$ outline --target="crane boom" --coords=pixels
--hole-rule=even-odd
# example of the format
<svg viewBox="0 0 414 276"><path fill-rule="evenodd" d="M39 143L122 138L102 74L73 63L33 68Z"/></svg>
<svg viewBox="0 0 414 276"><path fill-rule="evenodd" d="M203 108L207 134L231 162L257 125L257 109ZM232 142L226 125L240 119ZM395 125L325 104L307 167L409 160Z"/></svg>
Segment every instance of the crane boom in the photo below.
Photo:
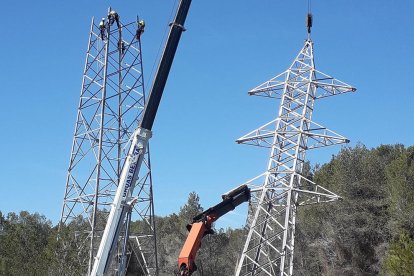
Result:
<svg viewBox="0 0 414 276"><path fill-rule="evenodd" d="M201 245L201 241L205 235L213 233L212 226L213 223L222 216L231 211L241 204L250 200L251 194L250 190L246 185L242 185L223 195L223 201L194 217L192 223L187 226L189 233L180 253L178 260L179 276L190 276L193 272L197 270L195 263L195 257Z"/></svg>
<svg viewBox="0 0 414 276"><path fill-rule="evenodd" d="M133 133L133 137L128 154L122 169L117 189L111 209L100 244L91 273L92 276L100 276L105 274L109 266L114 246L118 239L122 223L133 202L132 194L134 186L137 180L143 159L148 145L148 141L152 135L151 131L163 92L179 42L181 35L184 30L184 25L191 2L191 0L181 0L174 20L170 25L170 31L168 37L152 86L149 97L144 109L143 116L138 127Z"/></svg>

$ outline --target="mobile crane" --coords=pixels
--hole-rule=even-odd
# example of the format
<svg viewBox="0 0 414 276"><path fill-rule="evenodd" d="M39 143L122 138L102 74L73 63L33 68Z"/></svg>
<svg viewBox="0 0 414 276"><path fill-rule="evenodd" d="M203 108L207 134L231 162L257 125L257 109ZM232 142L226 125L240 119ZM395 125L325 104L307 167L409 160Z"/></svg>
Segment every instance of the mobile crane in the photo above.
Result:
<svg viewBox="0 0 414 276"><path fill-rule="evenodd" d="M220 217L233 210L239 205L250 200L251 196L251 191L246 185L242 185L222 195L223 201L213 207L210 208L194 217L192 223L186 226L189 233L180 253L178 260L179 276L189 276L198 269L195 264L195 258L198 251L201 246L201 241L205 235L213 234L212 225Z"/></svg>
<svg viewBox="0 0 414 276"><path fill-rule="evenodd" d="M151 131L163 92L175 54L182 32L185 31L184 25L191 2L191 0L181 0L176 13L174 20L170 25L170 30L166 44L156 72L148 100L145 106L142 119L133 134L133 139L131 143L129 151L121 172L120 178L114 199L101 241L95 259L90 275L93 276L99 276L106 275L110 264L111 258L118 240L123 222L136 200L132 196L133 189L138 177L142 162L148 145L148 141L152 135ZM125 271L125 267L120 267L120 271ZM126 241L128 237L123 238Z"/></svg>

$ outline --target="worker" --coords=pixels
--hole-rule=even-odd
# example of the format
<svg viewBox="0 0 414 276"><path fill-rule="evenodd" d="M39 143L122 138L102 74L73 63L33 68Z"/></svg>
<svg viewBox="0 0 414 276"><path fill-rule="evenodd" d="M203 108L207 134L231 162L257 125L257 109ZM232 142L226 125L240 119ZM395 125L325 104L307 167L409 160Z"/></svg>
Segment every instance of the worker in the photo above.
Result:
<svg viewBox="0 0 414 276"><path fill-rule="evenodd" d="M144 20L140 20L138 22L138 26L137 32L136 34L138 40L144 31L145 27L145 22Z"/></svg>
<svg viewBox="0 0 414 276"><path fill-rule="evenodd" d="M116 21L118 25L119 21L119 17L117 13L118 12L116 12L113 10L111 10L108 15L109 23L112 27L112 25L114 22L115 21Z"/></svg>
<svg viewBox="0 0 414 276"><path fill-rule="evenodd" d="M106 29L105 22L105 18L102 18L102 19L99 24L100 33L102 41L103 39L104 41L105 35L105 27Z"/></svg>

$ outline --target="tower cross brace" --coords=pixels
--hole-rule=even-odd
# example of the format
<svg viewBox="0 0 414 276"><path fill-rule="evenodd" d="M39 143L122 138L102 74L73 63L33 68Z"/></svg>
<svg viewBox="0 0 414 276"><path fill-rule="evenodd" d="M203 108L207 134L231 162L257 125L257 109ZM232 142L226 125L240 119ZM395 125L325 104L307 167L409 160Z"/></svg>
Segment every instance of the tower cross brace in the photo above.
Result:
<svg viewBox="0 0 414 276"><path fill-rule="evenodd" d="M76 232L75 243L82 260L85 274L90 272L106 222L119 180L121 169L126 157L131 140L131 136L141 118L146 99L144 84L141 44L141 35L143 31L142 21L138 20L127 23L122 23L117 13L109 9L108 16L97 22L92 18L79 102L67 177L60 222L60 227L68 227ZM134 190L135 204L123 224L122 239L116 247L118 253L113 255L118 259L115 264L122 263L125 268L132 255L143 269L144 275L156 275L158 267L157 259L150 156L149 149L144 159L142 169ZM138 229L129 227L131 219L140 221ZM111 269L122 276L122 266L115 266Z"/></svg>
<svg viewBox="0 0 414 276"><path fill-rule="evenodd" d="M256 146L270 148L270 155L266 172L244 183L252 188L252 200L249 207L248 226L248 233L242 253L236 269L236 275L278 275L282 276L293 275L293 266L296 214L299 206L338 200L339 196L309 179L304 174L305 155L307 150L350 142L346 138L312 121L312 116L316 100L357 90L353 87L315 69L312 40L309 35L303 47L291 65L289 69L266 82L249 91L249 95L280 99L280 106L277 118L240 138L235 142Z"/></svg>

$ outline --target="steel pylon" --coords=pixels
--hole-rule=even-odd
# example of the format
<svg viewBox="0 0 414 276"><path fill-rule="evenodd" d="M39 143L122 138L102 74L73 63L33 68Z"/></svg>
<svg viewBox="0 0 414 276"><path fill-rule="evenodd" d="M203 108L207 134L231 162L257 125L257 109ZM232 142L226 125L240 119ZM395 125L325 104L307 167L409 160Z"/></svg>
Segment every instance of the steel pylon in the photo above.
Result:
<svg viewBox="0 0 414 276"><path fill-rule="evenodd" d="M125 24L121 22L118 14L109 8L108 16L97 22L92 18L80 97L76 120L60 223L67 225L81 222L82 228L76 233L77 250L84 255L88 255L84 262L85 272L89 274L118 184L122 167L125 160L133 132L137 126L144 108L146 97L144 86L143 69L141 49L141 36L145 25L138 20ZM122 275L132 256L146 275L157 275L157 259L150 154L148 149L145 157L138 181L135 183L134 194L136 201L124 224L119 244L115 249L119 254L114 254L117 259L112 270L114 274ZM138 227L129 227L130 220L139 221Z"/></svg>
<svg viewBox="0 0 414 276"><path fill-rule="evenodd" d="M313 50L313 43L309 36L301 50L288 70L251 90L247 94L258 96L280 99L280 106L277 118L242 137L237 140L238 143L270 148L271 152L266 172L246 182L253 191L249 211L248 224L248 233L242 253L236 269L236 275L277 275L284 276L293 274L293 264L296 214L298 206L318 203L336 201L339 196L308 179L303 174L306 150L350 142L346 138L312 121L315 100L344 93L357 91L355 88L315 69Z"/></svg>

